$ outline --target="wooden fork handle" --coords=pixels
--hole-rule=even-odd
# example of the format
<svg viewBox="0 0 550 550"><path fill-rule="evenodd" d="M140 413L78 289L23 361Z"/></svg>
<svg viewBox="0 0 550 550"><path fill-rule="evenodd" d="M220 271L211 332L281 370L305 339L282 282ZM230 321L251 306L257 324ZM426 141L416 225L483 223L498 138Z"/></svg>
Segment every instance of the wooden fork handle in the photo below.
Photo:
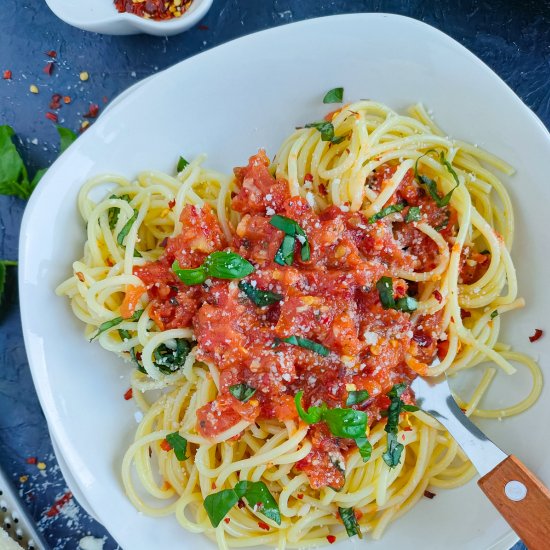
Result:
<svg viewBox="0 0 550 550"><path fill-rule="evenodd" d="M520 461L515 456L511 455L478 481L480 487L498 510L530 550L548 550L550 546L550 492L538 478Z"/></svg>

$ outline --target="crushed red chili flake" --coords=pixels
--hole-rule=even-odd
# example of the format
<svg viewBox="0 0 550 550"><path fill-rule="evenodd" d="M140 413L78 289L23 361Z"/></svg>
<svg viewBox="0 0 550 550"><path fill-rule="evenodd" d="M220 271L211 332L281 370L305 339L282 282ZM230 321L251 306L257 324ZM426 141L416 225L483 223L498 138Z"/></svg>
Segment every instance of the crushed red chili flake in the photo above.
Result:
<svg viewBox="0 0 550 550"><path fill-rule="evenodd" d="M99 107L97 104L94 103L90 104L89 109L87 113L83 115L86 118L95 118L98 116L99 112Z"/></svg>
<svg viewBox="0 0 550 550"><path fill-rule="evenodd" d="M311 182L313 181L313 177L312 174L308 173L304 175L304 182Z"/></svg>
<svg viewBox="0 0 550 550"><path fill-rule="evenodd" d="M60 102L62 97L60 94L53 94L52 97L49 107L51 109L59 109L61 106Z"/></svg>
<svg viewBox="0 0 550 550"><path fill-rule="evenodd" d="M10 70L5 70L3 73L3 79L8 80L12 78L12 71Z"/></svg>
<svg viewBox="0 0 550 550"><path fill-rule="evenodd" d="M119 13L131 13L148 19L163 20L181 17L188 9L192 5L192 0L148 0L144 2L136 2L136 0L114 0L115 6Z"/></svg>
<svg viewBox="0 0 550 550"><path fill-rule="evenodd" d="M533 335L528 337L531 343L532 343L536 341L542 337L543 333L544 332L540 329L535 329L535 331Z"/></svg>
<svg viewBox="0 0 550 550"><path fill-rule="evenodd" d="M50 61L50 62L47 63L43 69L43 72L49 76L52 74L54 63Z"/></svg>
<svg viewBox="0 0 550 550"><path fill-rule="evenodd" d="M108 103L108 98L107 96L103 96L102 100L104 104Z"/></svg>
<svg viewBox="0 0 550 550"><path fill-rule="evenodd" d="M45 117L53 122L57 123L58 121L58 117L55 113L47 112L45 113Z"/></svg>
<svg viewBox="0 0 550 550"><path fill-rule="evenodd" d="M57 52L54 50L50 50L46 52L46 55L52 58L56 58L57 56Z"/></svg>
<svg viewBox="0 0 550 550"><path fill-rule="evenodd" d="M461 318L463 319L471 317L471 312L463 309L461 309Z"/></svg>
<svg viewBox="0 0 550 550"><path fill-rule="evenodd" d="M297 493L297 498L299 499L303 499L304 497L304 495L300 493L298 495Z"/></svg>
<svg viewBox="0 0 550 550"><path fill-rule="evenodd" d="M412 427L408 426L407 426L403 428L403 431L409 432L412 431Z"/></svg>
<svg viewBox="0 0 550 550"><path fill-rule="evenodd" d="M239 500L237 504L240 509L244 508L245 506L245 504L243 500L241 500L243 499Z"/></svg>
<svg viewBox="0 0 550 550"><path fill-rule="evenodd" d="M173 449L169 442L165 439L160 444L161 449L167 452Z"/></svg>
<svg viewBox="0 0 550 550"><path fill-rule="evenodd" d="M424 496L430 499L433 499L436 495L436 494L430 491L426 490L424 492Z"/></svg>
<svg viewBox="0 0 550 550"><path fill-rule="evenodd" d="M329 544L333 544L336 540L336 536L332 535L328 535L326 538L329 543Z"/></svg>
<svg viewBox="0 0 550 550"><path fill-rule="evenodd" d="M123 399L128 400L132 399L133 395L133 390L134 389L130 388L125 392L124 397L125 398Z"/></svg>
<svg viewBox="0 0 550 550"><path fill-rule="evenodd" d="M328 192L325 185L323 184L319 184L318 189L320 193L324 196L325 196L329 193Z"/></svg>
<svg viewBox="0 0 550 550"><path fill-rule="evenodd" d="M72 498L72 494L70 491L66 493L55 502L51 508L44 514L48 517L54 517L58 515L63 506L69 502Z"/></svg>
<svg viewBox="0 0 550 550"><path fill-rule="evenodd" d="M209 30L209 27L206 25L202 24L198 26L198 29L201 30Z"/></svg>
<svg viewBox="0 0 550 550"><path fill-rule="evenodd" d="M259 527L264 530L268 531L270 530L270 526L266 523L262 521L259 521L258 524Z"/></svg>
<svg viewBox="0 0 550 550"><path fill-rule="evenodd" d="M443 298L440 292L437 289L433 291L433 295L436 300L440 303L442 302Z"/></svg>
<svg viewBox="0 0 550 550"><path fill-rule="evenodd" d="M173 199L169 201L168 204L169 209L172 210L174 207L176 203L175 199Z"/></svg>
<svg viewBox="0 0 550 550"><path fill-rule="evenodd" d="M27 464L31 464L33 465L37 464L37 458L35 457L28 457L26 460Z"/></svg>
<svg viewBox="0 0 550 550"><path fill-rule="evenodd" d="M230 522L230 518L226 518L228 517L224 518L224 522L227 524L231 523Z"/></svg>

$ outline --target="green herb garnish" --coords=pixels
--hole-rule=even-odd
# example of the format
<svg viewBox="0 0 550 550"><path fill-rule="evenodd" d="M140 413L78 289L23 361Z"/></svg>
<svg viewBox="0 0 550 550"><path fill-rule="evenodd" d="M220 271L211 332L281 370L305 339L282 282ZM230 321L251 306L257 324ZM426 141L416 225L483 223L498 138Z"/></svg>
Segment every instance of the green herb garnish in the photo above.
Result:
<svg viewBox="0 0 550 550"><path fill-rule="evenodd" d="M415 206L411 206L413 207L410 207L405 218L405 223L409 223L420 220L422 215L421 216L421 211L419 207Z"/></svg>
<svg viewBox="0 0 550 550"><path fill-rule="evenodd" d="M323 99L323 104L337 103L341 103L343 100L344 87L338 87L330 90L326 93Z"/></svg>
<svg viewBox="0 0 550 550"><path fill-rule="evenodd" d="M111 207L108 211L108 219L110 230L114 229L118 221L119 213L121 208L115 207ZM108 199L118 199L123 200L129 203L131 201L131 197L127 194L119 196L113 194Z"/></svg>
<svg viewBox="0 0 550 550"><path fill-rule="evenodd" d="M184 157L180 156L177 165L177 172L179 173L185 169L189 164L189 163Z"/></svg>
<svg viewBox="0 0 550 550"><path fill-rule="evenodd" d="M456 173L449 162L445 157L443 152L440 152L439 159L440 163L444 166L454 179L456 183L455 187L448 192L445 196L441 197L438 191L436 182L425 175L420 175L418 172L418 162L425 156L437 150L431 149L416 159L414 170L414 175L419 183L424 184L427 188L430 195L436 203L438 207L443 207L449 204L453 192L458 187L460 182Z"/></svg>
<svg viewBox="0 0 550 550"><path fill-rule="evenodd" d="M318 130L321 134L321 140L330 142L336 144L340 143L346 138L343 136L335 136L335 132L334 127L332 123L327 121L321 121L317 122L311 123L305 125L305 128L314 128Z"/></svg>
<svg viewBox="0 0 550 550"><path fill-rule="evenodd" d="M229 391L235 398L244 403L248 402L251 398L256 392L256 388L254 388L244 383L233 385L229 387Z"/></svg>
<svg viewBox="0 0 550 550"><path fill-rule="evenodd" d="M99 326L97 333L89 340L92 341L96 338L102 333L108 330L113 327L118 325L125 321L138 321L142 314L144 310L142 309L140 310L136 310L133 315L129 319L125 319L121 317L117 317L103 323Z"/></svg>
<svg viewBox="0 0 550 550"><path fill-rule="evenodd" d="M407 205L403 202L396 204L390 205L382 209L377 213L372 216L368 219L368 223L373 223L391 214L401 212Z"/></svg>
<svg viewBox="0 0 550 550"><path fill-rule="evenodd" d="M247 500L248 505L280 525L281 521L279 507L264 482L239 481L233 489L227 489L208 495L204 501L204 506L213 527L217 527L222 520L227 514L231 508L235 505L243 498Z"/></svg>
<svg viewBox="0 0 550 550"><path fill-rule="evenodd" d="M390 391L386 394L391 400L390 405L387 410L387 422L384 429L387 433L387 446L386 451L382 456L386 464L391 468L397 466L400 462L401 455L404 448L402 444L397 441L399 418L402 411L413 412L419 410L417 406L407 405L401 400L401 396L407 388L406 384L402 383L394 385Z"/></svg>
<svg viewBox="0 0 550 550"><path fill-rule="evenodd" d="M499 315L499 314L498 310L494 310L490 315L490 318L493 319Z"/></svg>
<svg viewBox="0 0 550 550"><path fill-rule="evenodd" d="M164 374L171 374L177 371L183 366L188 355L191 349L191 345L186 339L179 338L175 340L175 347L163 343L155 349L153 353L154 361L154 365Z"/></svg>
<svg viewBox="0 0 550 550"><path fill-rule="evenodd" d="M129 351L130 356L131 360L135 363L138 370L143 373L147 375L147 371L143 367L137 357L134 346ZM122 341L129 340L131 339L131 335L127 330L123 329L118 329L119 335Z"/></svg>
<svg viewBox="0 0 550 550"><path fill-rule="evenodd" d="M301 261L309 261L311 253L307 235L301 226L295 221L285 216L275 215L270 220L270 224L285 233L285 236L280 247L277 252L274 260L281 265L292 265L293 261L295 242L298 241L301 247Z"/></svg>
<svg viewBox="0 0 550 550"><path fill-rule="evenodd" d="M293 335L289 337L285 338L275 338L275 346L282 342L304 348L319 354L319 355L326 356L330 355L330 350L323 345L309 339Z"/></svg>
<svg viewBox="0 0 550 550"><path fill-rule="evenodd" d="M186 455L187 445L188 441L177 432L173 432L175 433L168 434L165 439L172 448L176 457L180 461L184 461L188 458Z"/></svg>
<svg viewBox="0 0 550 550"><path fill-rule="evenodd" d="M284 299L283 295L268 291L264 291L252 286L252 284L246 281L240 281L238 284L239 289L244 292L249 299L256 305L260 307L264 307L278 302Z"/></svg>
<svg viewBox="0 0 550 550"><path fill-rule="evenodd" d="M122 246L126 237L130 231L132 227L138 216L139 212L134 209L134 213L128 220L121 230L117 237L117 243Z"/></svg>
<svg viewBox="0 0 550 550"><path fill-rule="evenodd" d="M349 406L363 403L365 401L369 398L369 392L365 390L359 390L353 391L348 392L348 396L346 401L346 405Z"/></svg>
<svg viewBox="0 0 550 550"><path fill-rule="evenodd" d="M202 284L208 277L212 277L222 279L239 279L251 274L254 270L253 265L237 253L226 251L217 251L209 255L200 267L191 269L181 269L177 260L172 265L172 269L181 281L188 285Z"/></svg>
<svg viewBox="0 0 550 550"><path fill-rule="evenodd" d="M16 266L18 265L18 261L2 260L0 262L0 306L2 305L5 289L7 267Z"/></svg>
<svg viewBox="0 0 550 550"><path fill-rule="evenodd" d="M376 284L376 287L378 291L381 304L384 309L394 309L406 312L411 312L417 309L418 303L414 298L407 296L401 298L396 301L393 294L393 278L385 276L380 278Z"/></svg>
<svg viewBox="0 0 550 550"><path fill-rule="evenodd" d="M77 139L77 135L71 130L57 125L57 130L60 137L60 153L62 153Z"/></svg>
<svg viewBox="0 0 550 550"><path fill-rule="evenodd" d="M362 534L359 527L355 513L353 508L343 508L339 507L338 512L342 520L349 538L356 535L360 538L362 538Z"/></svg>

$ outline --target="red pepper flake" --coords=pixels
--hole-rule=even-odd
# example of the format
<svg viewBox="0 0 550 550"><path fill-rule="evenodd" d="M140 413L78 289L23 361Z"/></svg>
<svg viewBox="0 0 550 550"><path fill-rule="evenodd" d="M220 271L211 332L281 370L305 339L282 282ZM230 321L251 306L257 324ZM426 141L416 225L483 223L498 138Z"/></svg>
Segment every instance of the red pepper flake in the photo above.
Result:
<svg viewBox="0 0 550 550"><path fill-rule="evenodd" d="M270 530L270 526L266 523L262 521L259 521L258 524L259 527L264 530L268 531Z"/></svg>
<svg viewBox="0 0 550 550"><path fill-rule="evenodd" d="M12 71L10 70L5 70L3 73L3 79L8 80L10 80L12 77Z"/></svg>
<svg viewBox="0 0 550 550"><path fill-rule="evenodd" d="M70 96L65 96L64 95L63 100L65 104L70 104L71 102L72 101Z"/></svg>
<svg viewBox="0 0 550 550"><path fill-rule="evenodd" d="M63 97L59 94L53 94L52 97L49 107L51 109L59 109L61 106L60 102L62 98Z"/></svg>
<svg viewBox="0 0 550 550"><path fill-rule="evenodd" d="M29 464L33 465L37 464L37 458L35 457L28 457L26 460L27 464Z"/></svg>
<svg viewBox="0 0 550 550"><path fill-rule="evenodd" d="M218 487L217 486L215 482L212 482L211 485L211 489L214 490Z"/></svg>
<svg viewBox="0 0 550 550"><path fill-rule="evenodd" d="M437 289L433 291L433 295L438 302L439 303L441 303L443 299L443 298L440 292Z"/></svg>
<svg viewBox="0 0 550 550"><path fill-rule="evenodd" d="M206 31L204 30L209 30L209 27L207 25L201 24L202 25L198 25L198 29L201 30Z"/></svg>
<svg viewBox="0 0 550 550"><path fill-rule="evenodd" d="M139 362L142 358L142 353L138 351L137 353L136 351L136 358Z"/></svg>
<svg viewBox="0 0 550 550"><path fill-rule="evenodd" d="M308 173L304 175L304 182L311 182L313 181L313 177L312 174Z"/></svg>
<svg viewBox="0 0 550 550"><path fill-rule="evenodd" d="M402 429L407 432L408 432L412 431L412 427L408 426L407 426Z"/></svg>
<svg viewBox="0 0 550 550"><path fill-rule="evenodd" d="M239 509L241 509L245 507L245 504L243 500L241 500L243 499L239 500L237 504Z"/></svg>
<svg viewBox="0 0 550 550"><path fill-rule="evenodd" d="M152 455L152 450L151 446L149 446L148 451L149 456L151 459Z"/></svg>
<svg viewBox="0 0 550 550"><path fill-rule="evenodd" d="M224 522L227 524L231 523L230 522L230 518L226 518L228 517L224 518Z"/></svg>
<svg viewBox="0 0 550 550"><path fill-rule="evenodd" d="M436 494L430 491L426 490L424 492L424 496L430 499L433 499L436 495Z"/></svg>
<svg viewBox="0 0 550 550"><path fill-rule="evenodd" d="M303 500L304 496L302 493L298 493L300 494L297 494L297 498L301 500L302 498Z"/></svg>
<svg viewBox="0 0 550 550"><path fill-rule="evenodd" d="M461 318L463 319L471 317L471 312L463 309L461 309Z"/></svg>
<svg viewBox="0 0 550 550"><path fill-rule="evenodd" d="M46 111L45 117L55 123L59 122L58 121L58 117L55 113L47 112Z"/></svg>
<svg viewBox="0 0 550 550"><path fill-rule="evenodd" d="M544 332L540 329L535 329L535 331L533 335L528 337L531 343L532 343L536 341L542 337L543 333Z"/></svg>
<svg viewBox="0 0 550 550"><path fill-rule="evenodd" d="M328 192L325 185L323 184L319 184L318 189L321 194L325 196L329 193Z"/></svg>
<svg viewBox="0 0 550 550"><path fill-rule="evenodd" d="M98 116L99 112L99 107L96 103L91 103L87 114L82 115L86 118L95 118Z"/></svg>
<svg viewBox="0 0 550 550"><path fill-rule="evenodd" d="M124 399L128 401L128 400L132 399L133 395L133 390L134 389L130 388L125 392L124 397Z"/></svg>
<svg viewBox="0 0 550 550"><path fill-rule="evenodd" d="M173 199L169 201L168 204L169 209L172 210L174 207L176 203L175 199Z"/></svg>
<svg viewBox="0 0 550 550"><path fill-rule="evenodd" d="M56 58L57 56L57 52L54 50L50 50L44 53L48 56L52 58Z"/></svg>
<svg viewBox="0 0 550 550"><path fill-rule="evenodd" d="M63 506L69 502L72 498L73 494L69 491L56 501L52 507L44 514L48 517L54 517L58 515Z"/></svg>
<svg viewBox="0 0 550 550"><path fill-rule="evenodd" d="M173 449L169 442L165 439L160 444L161 449L167 452Z"/></svg>
<svg viewBox="0 0 550 550"><path fill-rule="evenodd" d="M326 538L329 543L329 544L333 544L336 540L336 536L332 535L328 535Z"/></svg>
<svg viewBox="0 0 550 550"><path fill-rule="evenodd" d="M103 96L102 100L104 104L108 103L108 98L107 96Z"/></svg>
<svg viewBox="0 0 550 550"><path fill-rule="evenodd" d="M52 74L54 63L52 62L48 62L43 69L43 72L49 76Z"/></svg>

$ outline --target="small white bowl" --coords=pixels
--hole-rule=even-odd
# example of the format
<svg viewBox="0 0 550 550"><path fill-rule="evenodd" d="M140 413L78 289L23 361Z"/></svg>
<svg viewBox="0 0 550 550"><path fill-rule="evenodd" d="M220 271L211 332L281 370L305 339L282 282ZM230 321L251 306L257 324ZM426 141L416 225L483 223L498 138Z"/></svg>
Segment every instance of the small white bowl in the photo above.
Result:
<svg viewBox="0 0 550 550"><path fill-rule="evenodd" d="M46 0L47 6L61 19L71 25L84 30L106 34L117 35L126 35L144 33L160 36L174 35L185 31L200 21L211 7L213 0L194 0L189 10L180 17L164 21L157 21L126 13L120 13L115 9L114 0Z"/></svg>

